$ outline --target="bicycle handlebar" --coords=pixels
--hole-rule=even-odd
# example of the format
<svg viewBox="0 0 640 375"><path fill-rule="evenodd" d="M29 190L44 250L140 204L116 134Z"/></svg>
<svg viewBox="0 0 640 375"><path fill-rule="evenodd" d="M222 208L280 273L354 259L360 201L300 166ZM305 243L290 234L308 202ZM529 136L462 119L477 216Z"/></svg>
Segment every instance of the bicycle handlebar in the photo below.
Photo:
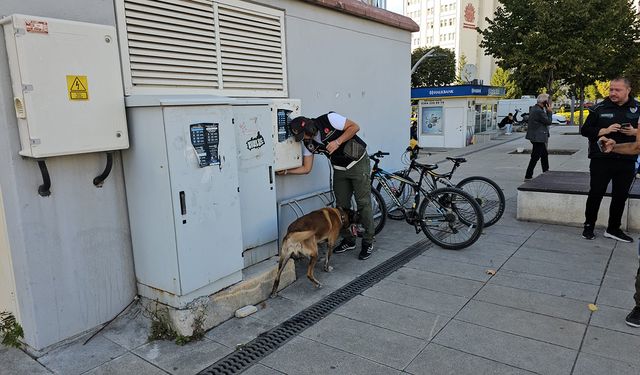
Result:
<svg viewBox="0 0 640 375"><path fill-rule="evenodd" d="M381 158L385 156L390 155L390 153L381 151L380 150L378 151L372 155L369 156L370 159L374 159L375 160L374 158Z"/></svg>

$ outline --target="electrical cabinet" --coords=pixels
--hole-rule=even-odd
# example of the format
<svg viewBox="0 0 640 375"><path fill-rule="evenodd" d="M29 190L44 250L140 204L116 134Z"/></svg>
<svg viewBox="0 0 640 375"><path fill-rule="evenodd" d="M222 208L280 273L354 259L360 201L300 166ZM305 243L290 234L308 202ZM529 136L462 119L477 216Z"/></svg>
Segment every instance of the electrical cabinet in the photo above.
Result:
<svg viewBox="0 0 640 375"><path fill-rule="evenodd" d="M265 249L263 257L252 255L245 253L266 244L277 240L277 214L274 161L274 143L271 116L271 109L268 102L254 102L238 100L233 106L234 127L236 131L236 140L240 189L241 220L243 231L243 255L253 257L253 261L244 261L245 267L277 253L275 245L273 253Z"/></svg>
<svg viewBox="0 0 640 375"><path fill-rule="evenodd" d="M275 170L278 171L298 167L302 165L302 159L301 146L300 142L296 142L290 133L288 127L290 120L301 115L301 101L298 99L275 99L271 101L271 113L274 139L275 149Z"/></svg>
<svg viewBox="0 0 640 375"><path fill-rule="evenodd" d="M238 154L231 107L228 99L213 97L142 97L127 97L127 109L132 145L123 155L136 276L140 294L180 308L195 298L212 294L242 279L241 271L243 267L242 252L241 206L239 197Z"/></svg>
<svg viewBox="0 0 640 375"><path fill-rule="evenodd" d="M13 101L18 122L21 147L20 155L35 158L82 153L124 149L129 146L116 29L110 26L23 15L13 15L0 20L4 30L13 94Z"/></svg>

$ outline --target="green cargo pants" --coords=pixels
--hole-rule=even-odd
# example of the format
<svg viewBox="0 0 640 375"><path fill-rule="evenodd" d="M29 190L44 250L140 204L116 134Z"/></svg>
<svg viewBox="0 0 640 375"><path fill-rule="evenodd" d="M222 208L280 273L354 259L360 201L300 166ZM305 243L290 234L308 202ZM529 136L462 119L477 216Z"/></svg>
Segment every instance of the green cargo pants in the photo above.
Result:
<svg viewBox="0 0 640 375"><path fill-rule="evenodd" d="M360 217L360 221L364 228L363 241L373 243L374 237L374 226L371 199L370 165L369 158L366 154L363 158L348 170L340 170L334 169L333 191L336 197L336 207L351 208L351 197L354 195ZM352 241L356 241L353 236L347 229L341 232L343 238Z"/></svg>

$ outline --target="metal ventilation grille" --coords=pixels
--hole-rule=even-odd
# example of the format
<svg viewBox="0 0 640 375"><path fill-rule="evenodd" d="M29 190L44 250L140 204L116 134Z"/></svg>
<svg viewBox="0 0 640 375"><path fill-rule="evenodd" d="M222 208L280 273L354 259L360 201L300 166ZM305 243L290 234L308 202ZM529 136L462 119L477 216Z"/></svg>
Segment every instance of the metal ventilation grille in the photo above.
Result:
<svg viewBox="0 0 640 375"><path fill-rule="evenodd" d="M285 86L284 77L284 57L283 32L282 27L283 19L281 14L256 11L226 4L217 3L218 15L223 87L226 90L284 90Z"/></svg>
<svg viewBox="0 0 640 375"><path fill-rule="evenodd" d="M125 0L124 5L131 75L131 82L134 87L166 87L219 88L218 75L218 67L214 18L213 0Z"/></svg>

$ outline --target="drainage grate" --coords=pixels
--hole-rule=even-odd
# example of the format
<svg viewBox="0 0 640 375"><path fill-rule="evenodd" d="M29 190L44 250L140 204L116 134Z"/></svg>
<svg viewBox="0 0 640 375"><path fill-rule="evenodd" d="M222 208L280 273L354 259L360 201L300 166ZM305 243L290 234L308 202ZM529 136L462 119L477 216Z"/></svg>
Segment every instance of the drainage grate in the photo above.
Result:
<svg viewBox="0 0 640 375"><path fill-rule="evenodd" d="M296 315L274 328L260 335L256 338L202 371L198 375L223 375L241 373L299 334L319 321L343 304L386 277L423 252L431 246L431 242L425 239L418 242L386 261L380 264Z"/></svg>

